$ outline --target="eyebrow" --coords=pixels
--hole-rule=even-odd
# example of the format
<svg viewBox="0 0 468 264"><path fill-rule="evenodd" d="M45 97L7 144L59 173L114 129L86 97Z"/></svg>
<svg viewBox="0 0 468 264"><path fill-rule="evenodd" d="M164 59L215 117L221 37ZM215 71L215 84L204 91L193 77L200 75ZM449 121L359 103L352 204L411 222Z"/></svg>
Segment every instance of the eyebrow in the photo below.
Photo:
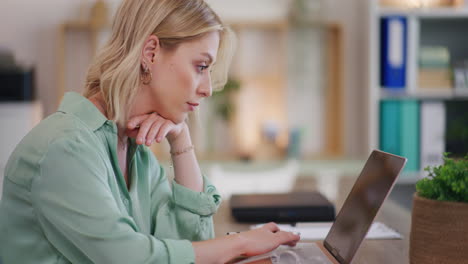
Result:
<svg viewBox="0 0 468 264"><path fill-rule="evenodd" d="M210 64L214 63L213 62L213 56L207 52L202 52L204 53L200 54L208 58L209 65Z"/></svg>

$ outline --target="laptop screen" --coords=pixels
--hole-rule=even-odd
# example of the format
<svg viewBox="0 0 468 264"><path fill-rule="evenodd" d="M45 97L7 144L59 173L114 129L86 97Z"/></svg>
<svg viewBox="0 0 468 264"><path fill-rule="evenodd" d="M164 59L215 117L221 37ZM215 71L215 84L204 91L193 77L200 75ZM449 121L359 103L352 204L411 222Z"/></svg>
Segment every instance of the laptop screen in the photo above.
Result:
<svg viewBox="0 0 468 264"><path fill-rule="evenodd" d="M340 263L350 263L371 225L379 209L392 188L399 174L406 162L405 158L379 151L374 150L371 154L341 209L324 242L325 247L335 256Z"/></svg>

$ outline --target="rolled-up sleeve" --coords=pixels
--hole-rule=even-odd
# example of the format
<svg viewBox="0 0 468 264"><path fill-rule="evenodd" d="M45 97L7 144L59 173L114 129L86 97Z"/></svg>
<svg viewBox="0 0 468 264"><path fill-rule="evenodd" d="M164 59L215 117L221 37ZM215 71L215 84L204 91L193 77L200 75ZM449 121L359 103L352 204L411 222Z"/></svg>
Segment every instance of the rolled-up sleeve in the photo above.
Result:
<svg viewBox="0 0 468 264"><path fill-rule="evenodd" d="M157 237L162 239L175 237L192 241L200 241L214 238L213 214L217 211L221 202L221 198L216 189L204 175L204 188L203 192L197 192L181 185L174 181L170 184L165 174L164 169L153 156L152 174L154 177L154 182L151 193L152 207L152 233Z"/></svg>
<svg viewBox="0 0 468 264"><path fill-rule="evenodd" d="M196 192L183 186L179 184L174 180L172 184L173 194L173 200L176 206L180 207L193 213L202 216L210 216L214 214L217 210L221 202L221 198L216 189L209 181L205 176L203 176L204 184L204 192Z"/></svg>
<svg viewBox="0 0 468 264"><path fill-rule="evenodd" d="M109 187L111 179L104 162L100 162L101 157L83 142L66 140L68 141L57 141L50 146L40 163L40 176L35 178L31 186L31 199L35 213L46 238L66 259L73 263L126 263L167 263L174 264L195 262L195 255L191 242L186 240L159 239L155 236L138 232L138 228L132 217L121 210Z"/></svg>

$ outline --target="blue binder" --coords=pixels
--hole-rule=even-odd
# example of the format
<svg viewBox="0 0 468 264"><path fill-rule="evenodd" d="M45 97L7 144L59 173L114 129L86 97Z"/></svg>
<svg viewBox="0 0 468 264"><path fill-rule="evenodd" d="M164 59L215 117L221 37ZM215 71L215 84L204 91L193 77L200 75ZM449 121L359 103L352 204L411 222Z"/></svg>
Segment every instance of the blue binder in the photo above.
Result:
<svg viewBox="0 0 468 264"><path fill-rule="evenodd" d="M381 59L381 86L390 89L400 89L405 87L406 83L406 71L407 49L407 19L402 16L389 16L381 18L380 29L381 51L380 55Z"/></svg>

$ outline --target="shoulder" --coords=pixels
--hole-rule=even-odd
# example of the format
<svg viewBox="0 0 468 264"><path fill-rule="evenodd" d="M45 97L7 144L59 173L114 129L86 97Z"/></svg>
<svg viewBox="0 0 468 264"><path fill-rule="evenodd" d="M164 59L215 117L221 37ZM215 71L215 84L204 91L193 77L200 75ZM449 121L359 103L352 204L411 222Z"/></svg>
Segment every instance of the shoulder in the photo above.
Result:
<svg viewBox="0 0 468 264"><path fill-rule="evenodd" d="M73 115L57 112L44 120L28 134L20 145L22 145L26 148L35 148L43 156L52 151L62 150L66 151L73 151L78 150L91 152L99 146L98 139L93 131L80 120Z"/></svg>
<svg viewBox="0 0 468 264"><path fill-rule="evenodd" d="M42 121L26 135L16 147L11 155L6 167L5 176L19 184L29 185L31 180L39 171L41 163L50 156L59 159L54 161L58 164L63 161L72 157L76 157L81 156L92 159L96 158L96 150L99 145L98 141L92 130L88 128L72 115L56 112Z"/></svg>

